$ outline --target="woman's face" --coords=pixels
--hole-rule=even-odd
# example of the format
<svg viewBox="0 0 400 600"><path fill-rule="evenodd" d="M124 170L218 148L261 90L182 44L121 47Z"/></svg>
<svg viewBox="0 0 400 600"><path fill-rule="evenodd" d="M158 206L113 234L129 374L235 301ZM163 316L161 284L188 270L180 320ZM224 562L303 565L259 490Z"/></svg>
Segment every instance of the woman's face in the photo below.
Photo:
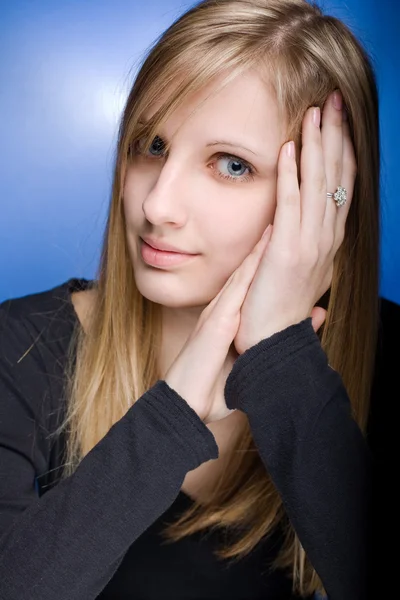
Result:
<svg viewBox="0 0 400 600"><path fill-rule="evenodd" d="M124 206L129 250L137 286L141 294L154 302L170 307L203 307L215 297L231 274L251 251L274 216L278 155L283 141L283 128L278 119L277 104L257 72L249 71L234 80L190 117L190 113L214 87L209 85L173 113L163 130L159 131L146 155L135 154L129 164L124 187ZM165 264L172 258L164 253L157 254L141 241L143 237L168 244L193 255ZM172 143L169 155L164 155L163 142L169 141L182 124Z"/></svg>

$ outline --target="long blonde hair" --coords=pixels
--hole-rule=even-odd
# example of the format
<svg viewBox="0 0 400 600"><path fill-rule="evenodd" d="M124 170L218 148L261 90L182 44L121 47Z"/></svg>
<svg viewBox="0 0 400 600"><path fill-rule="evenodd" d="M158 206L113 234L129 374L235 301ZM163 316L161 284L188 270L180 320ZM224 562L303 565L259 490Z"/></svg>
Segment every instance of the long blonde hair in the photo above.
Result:
<svg viewBox="0 0 400 600"><path fill-rule="evenodd" d="M341 375L351 400L354 417L364 432L366 427L377 332L379 284L379 136L377 87L370 59L360 43L340 20L323 14L320 8L303 0L205 0L190 9L172 24L145 57L127 100L120 125L111 201L96 281L97 293L85 332L78 322L71 341L65 388L68 407L66 418L56 433L68 431L63 477L71 476L82 459L126 412L138 398L160 378L157 363L161 332L160 307L143 297L136 287L127 245L122 198L124 181L132 144L140 138L144 138L146 151L165 120L190 95L221 74L226 76L222 83L227 83L249 68L256 68L271 83L282 115L288 122L287 139L295 139L297 156L301 148L301 124L306 109L312 105L323 106L328 94L336 88L341 90L347 110L358 167L353 199L347 221L345 239L336 257L331 289L324 299L328 318L318 334L330 363ZM284 512L281 500L257 452L246 419L238 441L229 458L229 465L207 503L196 503L176 522L165 528L166 539L173 541L208 527L230 527L240 533L235 542L217 551L218 557L239 559L247 554L279 524L285 532L284 545L274 565L287 569L297 592L307 595L323 588ZM145 126L138 123L145 109L155 104L161 97L164 103Z"/></svg>

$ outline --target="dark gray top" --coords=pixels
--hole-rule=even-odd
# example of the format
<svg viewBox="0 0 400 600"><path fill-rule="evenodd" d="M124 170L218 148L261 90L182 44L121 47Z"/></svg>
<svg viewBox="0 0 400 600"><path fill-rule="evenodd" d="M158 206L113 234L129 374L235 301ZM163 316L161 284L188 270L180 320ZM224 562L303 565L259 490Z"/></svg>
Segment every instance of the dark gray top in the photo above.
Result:
<svg viewBox="0 0 400 600"><path fill-rule="evenodd" d="M160 534L163 521L169 521L193 501L180 490L186 473L204 462L218 457L218 448L211 432L185 401L163 381L159 381L138 400L81 462L73 476L59 482L65 439L50 442L45 435L59 424L65 410L63 388L66 353L77 318L70 295L73 290L86 289L93 282L75 278L47 291L0 303L0 596L2 600L79 600L132 598L138 600L227 598L231 599L293 599L288 578L282 573L268 573L264 562L275 557L280 541L279 532L261 542L249 556L235 564L215 559L213 551L222 539L217 532L191 536L175 544L162 544ZM350 412L350 402L340 377L330 366L309 318L258 343L237 359L225 385L228 408L238 408L247 414L256 446L282 498L288 516L332 600L358 600L366 598L367 501L370 482L370 451Z"/></svg>

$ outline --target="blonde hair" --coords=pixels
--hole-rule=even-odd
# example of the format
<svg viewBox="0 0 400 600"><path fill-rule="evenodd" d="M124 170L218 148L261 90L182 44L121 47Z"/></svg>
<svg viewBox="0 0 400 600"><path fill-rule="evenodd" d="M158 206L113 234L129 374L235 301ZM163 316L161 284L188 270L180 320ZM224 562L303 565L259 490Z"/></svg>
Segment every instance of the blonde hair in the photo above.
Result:
<svg viewBox="0 0 400 600"><path fill-rule="evenodd" d="M127 245L122 197L131 144L143 136L146 152L163 123L186 98L220 75L227 75L222 84L227 83L249 68L256 68L272 86L280 110L288 125L287 138L295 140L297 157L301 148L301 123L306 109L314 104L322 107L329 93L337 88L341 90L347 110L358 168L353 198L347 221L345 239L336 256L331 290L321 301L327 307L327 320L318 333L330 363L341 375L351 400L354 417L365 433L368 412L378 320L379 274L379 137L377 88L371 61L360 43L340 20L323 14L319 7L302 0L204 0L189 10L172 24L145 57L128 98L120 125L111 202L97 275L97 292L85 333L78 322L71 342L66 379L67 415L57 432L68 430L64 477L71 475L82 459L127 411L137 399L159 379L157 356L160 346L161 320L160 307L142 296L136 286ZM238 441L229 458L229 467L222 473L220 482L206 503L196 503L175 523L169 524L165 531L166 540L174 541L205 528L230 528L238 533L235 542L217 551L218 557L239 559L247 554L279 525L285 530L284 544L274 566L287 569L293 580L293 589L303 595L324 590L283 510L282 502L257 452L248 423L245 419ZM161 98L164 103L146 124L138 124L145 110Z"/></svg>

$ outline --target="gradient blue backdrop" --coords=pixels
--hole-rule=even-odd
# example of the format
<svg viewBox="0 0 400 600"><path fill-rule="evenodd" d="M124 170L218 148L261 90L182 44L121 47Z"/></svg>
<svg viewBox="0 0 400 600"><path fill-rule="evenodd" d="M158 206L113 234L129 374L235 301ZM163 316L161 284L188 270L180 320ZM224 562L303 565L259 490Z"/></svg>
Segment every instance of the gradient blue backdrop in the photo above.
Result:
<svg viewBox="0 0 400 600"><path fill-rule="evenodd" d="M1 0L0 26L0 132L0 300L48 289L74 276L94 278L110 194L113 157L119 115L143 54L158 35L193 2L174 0L58 0L15 0L8 2ZM395 33L399 31L399 4L397 0L336 0L319 3L333 15L341 17L364 43L372 56L377 72L381 99L382 153L382 295L400 303L400 244L398 235L400 223L398 151L400 91L399 79L400 67L399 47Z"/></svg>

